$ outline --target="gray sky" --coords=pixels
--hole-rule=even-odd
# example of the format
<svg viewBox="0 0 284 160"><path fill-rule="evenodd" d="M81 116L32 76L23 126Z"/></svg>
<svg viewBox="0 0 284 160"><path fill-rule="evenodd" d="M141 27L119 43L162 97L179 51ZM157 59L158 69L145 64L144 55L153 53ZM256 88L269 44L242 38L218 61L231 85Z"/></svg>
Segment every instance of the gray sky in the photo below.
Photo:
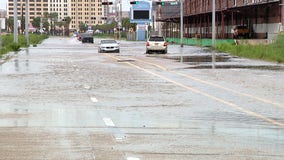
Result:
<svg viewBox="0 0 284 160"><path fill-rule="evenodd" d="M122 0L123 3L122 8L124 11L129 11L130 3L129 5L130 0ZM0 0L0 9L6 9L6 1L8 0Z"/></svg>
<svg viewBox="0 0 284 160"><path fill-rule="evenodd" d="M0 0L0 9L6 9L6 0Z"/></svg>

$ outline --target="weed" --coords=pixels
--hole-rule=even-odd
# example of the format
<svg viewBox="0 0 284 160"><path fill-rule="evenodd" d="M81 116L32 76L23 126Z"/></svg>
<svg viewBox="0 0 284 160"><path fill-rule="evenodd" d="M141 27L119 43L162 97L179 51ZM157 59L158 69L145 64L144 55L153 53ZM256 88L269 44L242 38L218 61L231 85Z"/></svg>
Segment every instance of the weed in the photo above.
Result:
<svg viewBox="0 0 284 160"><path fill-rule="evenodd" d="M280 63L283 63L284 61L284 35L278 35L274 42L272 44L266 45L233 45L229 43L225 43L219 44L216 46L216 49L222 52L224 52L239 56L240 57L250 58L255 59L259 59L267 61L272 61Z"/></svg>

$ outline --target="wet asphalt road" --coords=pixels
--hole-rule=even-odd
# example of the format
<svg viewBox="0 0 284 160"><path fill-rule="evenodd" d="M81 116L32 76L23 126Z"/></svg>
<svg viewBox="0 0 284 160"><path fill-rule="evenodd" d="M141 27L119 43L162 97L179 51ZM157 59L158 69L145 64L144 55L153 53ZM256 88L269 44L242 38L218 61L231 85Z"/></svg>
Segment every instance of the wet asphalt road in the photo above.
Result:
<svg viewBox="0 0 284 160"><path fill-rule="evenodd" d="M284 82L284 70L241 69L237 68L227 69L188 69L188 63L180 63L170 59L163 59L164 55L145 55L145 42L131 42L121 41L121 54L109 53L97 54L97 38L94 44L83 44L73 38L49 38L36 47L31 47L16 54L10 54L11 58L0 66L0 159L7 160L94 160L206 160L210 159L227 160L284 160ZM169 56L180 54L203 54L200 48L186 46L180 50L179 46L169 45ZM238 60L237 63L245 64L278 65L277 64L246 60Z"/></svg>

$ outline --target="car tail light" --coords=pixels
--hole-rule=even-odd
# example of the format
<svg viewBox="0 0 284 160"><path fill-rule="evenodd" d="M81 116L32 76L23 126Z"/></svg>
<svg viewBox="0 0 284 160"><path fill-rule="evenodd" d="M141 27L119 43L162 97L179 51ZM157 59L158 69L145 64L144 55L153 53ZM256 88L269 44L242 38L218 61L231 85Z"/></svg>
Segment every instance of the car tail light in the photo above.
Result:
<svg viewBox="0 0 284 160"><path fill-rule="evenodd" d="M150 43L148 42L147 41L146 46L150 46Z"/></svg>
<svg viewBox="0 0 284 160"><path fill-rule="evenodd" d="M167 46L167 42L164 42L164 46Z"/></svg>

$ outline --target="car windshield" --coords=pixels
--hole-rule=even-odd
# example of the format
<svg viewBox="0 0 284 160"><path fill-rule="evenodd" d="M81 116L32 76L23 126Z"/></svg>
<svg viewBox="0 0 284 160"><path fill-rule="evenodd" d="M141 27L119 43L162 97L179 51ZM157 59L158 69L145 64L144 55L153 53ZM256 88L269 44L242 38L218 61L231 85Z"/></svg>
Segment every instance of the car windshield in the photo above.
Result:
<svg viewBox="0 0 284 160"><path fill-rule="evenodd" d="M116 43L118 43L114 40L103 40L102 39L101 44L103 44Z"/></svg>
<svg viewBox="0 0 284 160"><path fill-rule="evenodd" d="M149 41L164 41L164 38L162 37L151 37L150 36Z"/></svg>

